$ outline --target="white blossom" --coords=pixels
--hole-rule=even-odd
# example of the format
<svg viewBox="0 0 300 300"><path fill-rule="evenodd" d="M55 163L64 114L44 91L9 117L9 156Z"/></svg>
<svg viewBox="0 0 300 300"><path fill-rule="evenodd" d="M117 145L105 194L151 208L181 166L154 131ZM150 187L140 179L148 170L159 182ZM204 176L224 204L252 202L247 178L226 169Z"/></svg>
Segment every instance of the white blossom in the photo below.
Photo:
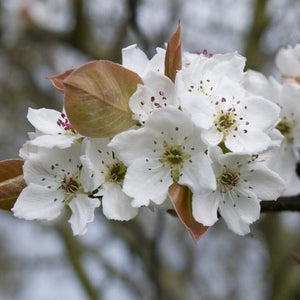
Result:
<svg viewBox="0 0 300 300"><path fill-rule="evenodd" d="M33 109L29 108L27 117L29 121L35 128L37 132L35 136L32 136L30 143L35 146L50 148L57 147L63 149L71 146L74 142L82 139L82 136L73 128L64 112L61 113L55 110L42 108L43 109Z"/></svg>
<svg viewBox="0 0 300 300"><path fill-rule="evenodd" d="M217 213L218 211L230 229L234 232L241 235L249 233L249 225L259 218L260 210L260 200L276 200L284 188L284 182L277 173L269 169L259 157L232 153L223 154L221 148L216 147L209 150L213 163L213 168L215 173L217 185L216 191L212 191L205 193L194 194L192 205L194 218L199 222L210 227L218 220Z"/></svg>
<svg viewBox="0 0 300 300"><path fill-rule="evenodd" d="M262 97L256 96L246 96L243 89L233 81L224 78L218 87L222 90L236 91L235 95L230 98L212 95L210 97L202 94L198 95L190 94L183 95L181 99L181 105L184 110L190 113L192 119L202 130L201 137L210 146L215 146L223 143L230 151L240 153L256 153L265 150L272 143L269 134L279 120L279 108L271 102Z"/></svg>
<svg viewBox="0 0 300 300"><path fill-rule="evenodd" d="M198 127L202 129L201 137L210 146L215 146L223 143L231 151L239 153L256 153L265 150L270 145L271 141L269 134L279 120L279 110L277 106L262 97L248 95L242 85L245 75L243 71L245 62L244 58L235 53L224 55L217 55L210 58L205 58L201 57L197 60L194 60L191 65L178 72L176 80L176 84L177 92L180 98L181 107L190 114L192 119Z"/></svg>
<svg viewBox="0 0 300 300"><path fill-rule="evenodd" d="M176 78L176 84L178 87L179 91L187 91L191 93L199 94L201 93L208 96L217 93L216 89L223 78L229 78L235 82L240 83L244 80L245 74L243 70L245 65L245 58L236 53L229 53L227 54L217 54L212 56L189 54L185 54L183 58L183 69L178 72ZM222 96L226 98L230 98L235 95L231 93L231 90L222 90Z"/></svg>
<svg viewBox="0 0 300 300"><path fill-rule="evenodd" d="M154 110L166 108L168 106L179 107L178 98L176 97L174 83L167 77L162 74L152 71L151 71L144 77L144 85L138 85L137 91L131 96L129 103L130 108L134 113L133 118L140 121L141 124L144 124L147 119Z"/></svg>
<svg viewBox="0 0 300 300"><path fill-rule="evenodd" d="M290 82L299 83L300 81L300 44L298 44L294 47L288 46L288 48L284 48L280 49L277 55L275 60L276 64L283 76L287 78L293 79L295 80L290 80Z"/></svg>
<svg viewBox="0 0 300 300"><path fill-rule="evenodd" d="M284 140L278 145L277 141L270 149L261 154L266 161L269 167L280 175L286 182L286 190L281 194L285 196L292 196L300 193L300 180L296 172L296 165L299 159L298 151L300 148L300 109L299 105L300 101L300 88L296 85L287 84L281 85L273 77L267 78L260 73L252 71L248 71L247 77L245 82L245 86L249 92L256 94L260 94L277 104L280 109L280 121L275 128L282 134Z"/></svg>
<svg viewBox="0 0 300 300"><path fill-rule="evenodd" d="M161 48L156 48L156 53L150 60L142 50L138 48L136 44L134 44L122 49L122 65L126 68L137 73L143 80L149 71L155 71L164 74L164 63L166 50Z"/></svg>
<svg viewBox="0 0 300 300"><path fill-rule="evenodd" d="M169 186L176 180L179 184L188 186L193 192L198 192L201 190L211 190L215 188L215 178L212 171L210 161L205 153L206 147L200 138L199 130L185 113L173 107L167 107L166 109L160 110L155 110L148 119L144 127L137 130L131 130L123 132L115 136L109 144L115 151L118 156L128 167L123 186L124 192L134 198L132 205L138 207L145 205L149 205L151 200L155 205L160 205L166 200Z"/></svg>
<svg viewBox="0 0 300 300"><path fill-rule="evenodd" d="M37 219L44 220L52 220L58 217L66 206L71 209L72 215L69 221L71 224L74 235L83 235L87 230L87 223L93 221L94 215L94 209L100 205L99 200L91 197L94 187L90 187L90 179L82 175L82 165L80 161L80 155L82 155L81 144L74 144L71 148L63 149L53 148L55 149L38 148L36 153L32 153L25 162L23 170L24 174L24 179L27 186L20 194L12 210L15 216L29 220Z"/></svg>
<svg viewBox="0 0 300 300"><path fill-rule="evenodd" d="M138 214L138 209L131 206L132 198L128 197L122 190L123 181L126 173L127 167L117 158L115 156L112 150L107 147L109 141L106 137L101 139L87 139L85 155L81 158L84 167L83 170L90 173L92 175L87 175L92 180L92 185L97 187L98 190L97 195L102 196L102 201L103 213L108 219L123 220L128 220L133 218Z"/></svg>

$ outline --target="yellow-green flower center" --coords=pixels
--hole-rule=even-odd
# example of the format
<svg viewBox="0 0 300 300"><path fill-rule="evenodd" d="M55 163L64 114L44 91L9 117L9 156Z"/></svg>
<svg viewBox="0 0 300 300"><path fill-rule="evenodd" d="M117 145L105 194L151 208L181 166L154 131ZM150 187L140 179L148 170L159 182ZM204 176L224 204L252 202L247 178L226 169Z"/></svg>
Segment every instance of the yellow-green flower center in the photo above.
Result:
<svg viewBox="0 0 300 300"><path fill-rule="evenodd" d="M83 190L77 180L78 180L78 174L77 176L71 175L72 176L67 176L65 175L63 179L60 183L59 189L65 194L63 201L64 202L66 206L70 203L75 196L78 191L83 192Z"/></svg>
<svg viewBox="0 0 300 300"><path fill-rule="evenodd" d="M236 115L235 110L234 108L230 108L226 110L221 109L217 106L217 111L215 121L214 119L214 124L215 126L218 131L223 133L223 140L221 141L225 141L227 135L233 131L238 129L236 122Z"/></svg>
<svg viewBox="0 0 300 300"><path fill-rule="evenodd" d="M172 177L175 181L178 181L180 177L180 172L184 162L189 159L192 156L184 151L184 146L180 145L169 145L165 140L163 143L164 151L162 155L161 156L160 161L165 167L165 165L171 168L172 174L171 173Z"/></svg>
<svg viewBox="0 0 300 300"><path fill-rule="evenodd" d="M127 168L120 160L116 159L115 159L113 164L108 167L109 170L107 175L106 178L106 182L110 182L115 183L122 185L124 180L125 175L127 170Z"/></svg>
<svg viewBox="0 0 300 300"><path fill-rule="evenodd" d="M296 126L297 126L297 122L293 121L290 121L285 118L283 118L283 119L276 127L286 139L288 143L292 143L294 142L293 131Z"/></svg>
<svg viewBox="0 0 300 300"><path fill-rule="evenodd" d="M223 173L221 174L217 180L220 186L221 190L221 192L225 192L229 190L231 190L237 186L238 186L240 178L239 179L239 174L238 172L234 172L230 170L225 169Z"/></svg>

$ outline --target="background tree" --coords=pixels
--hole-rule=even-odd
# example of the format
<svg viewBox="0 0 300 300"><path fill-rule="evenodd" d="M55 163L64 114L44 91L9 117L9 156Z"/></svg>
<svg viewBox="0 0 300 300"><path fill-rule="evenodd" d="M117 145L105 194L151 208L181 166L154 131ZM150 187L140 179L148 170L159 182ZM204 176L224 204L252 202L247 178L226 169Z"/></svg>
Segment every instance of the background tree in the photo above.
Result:
<svg viewBox="0 0 300 300"><path fill-rule="evenodd" d="M72 236L68 226L24 221L12 217L10 213L0 211L1 266L0 279L0 298L9 299L35 300L46 299L199 299L300 299L299 281L300 268L291 257L291 253L300 253L300 222L299 213L267 213L252 228L252 236L240 237L230 233L221 221L204 235L196 245L177 219L162 212L152 212L146 209L135 219L126 223L109 221L98 214L87 235L79 239ZM0 139L0 159L18 156L18 150L26 139L26 132L32 130L26 119L27 107L39 108L43 107L60 109L62 102L61 96L45 78L93 59L106 59L120 62L122 47L135 43L151 56L157 46L163 46L174 31L180 18L182 26L183 49L198 51L205 49L213 53L231 52L237 50L248 58L247 67L279 76L274 67L274 57L279 47L300 42L300 3L296 0L283 1L271 0L234 1L160 0L93 0L51 0L45 1L31 0L0 0Z"/></svg>

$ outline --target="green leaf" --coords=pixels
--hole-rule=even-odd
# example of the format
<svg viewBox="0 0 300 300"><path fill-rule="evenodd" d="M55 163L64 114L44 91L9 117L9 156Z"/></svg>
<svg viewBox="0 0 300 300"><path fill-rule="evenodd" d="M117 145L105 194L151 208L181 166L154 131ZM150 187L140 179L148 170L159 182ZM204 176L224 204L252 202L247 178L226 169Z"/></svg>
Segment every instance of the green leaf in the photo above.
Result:
<svg viewBox="0 0 300 300"><path fill-rule="evenodd" d="M165 59L165 75L170 78L173 82L175 82L176 74L178 70L181 70L182 66L181 44L181 32L180 23L179 21L177 31L173 34L168 43L167 48Z"/></svg>
<svg viewBox="0 0 300 300"><path fill-rule="evenodd" d="M55 88L62 93L64 93L64 91L63 80L67 78L75 69L70 69L60 74L48 77L46 78L50 80Z"/></svg>
<svg viewBox="0 0 300 300"><path fill-rule="evenodd" d="M137 124L132 118L132 113L128 105L130 97L136 90L138 84L143 84L142 79L135 73L117 64L107 61L95 61L84 65L73 72L63 80L65 96L65 109L69 120L73 127L82 135L92 137L111 137Z"/></svg>
<svg viewBox="0 0 300 300"><path fill-rule="evenodd" d="M188 187L180 185L175 181L169 188L168 194L171 200L179 218L189 231L191 235L195 242L199 240L201 236L205 234L209 227L204 225L200 223L195 220L192 214L192 193Z"/></svg>
<svg viewBox="0 0 300 300"><path fill-rule="evenodd" d="M16 200L21 192L26 186L26 184L23 178L23 172L22 168L25 160L17 159L7 159L9 160L0 161L0 209L6 210L10 210L13 206Z"/></svg>

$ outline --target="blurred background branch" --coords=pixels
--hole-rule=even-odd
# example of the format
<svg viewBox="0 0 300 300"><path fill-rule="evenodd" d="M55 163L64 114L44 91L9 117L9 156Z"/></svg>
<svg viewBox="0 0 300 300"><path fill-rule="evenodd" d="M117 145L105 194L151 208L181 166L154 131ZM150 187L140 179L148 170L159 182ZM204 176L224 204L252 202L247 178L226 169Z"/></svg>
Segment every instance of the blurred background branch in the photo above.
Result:
<svg viewBox="0 0 300 300"><path fill-rule="evenodd" d="M265 300L300 299L300 274L299 265L291 258L290 253L300 253L299 213L285 212L274 214L273 210L298 210L299 198L282 198L276 202L262 202L262 212L269 211L252 228L253 236L239 237L229 232L221 220L203 236L196 246L178 219L161 212L152 212L143 209L137 218L129 222L117 222L105 220L100 214L90 226L88 233L80 238L69 235L69 224L63 218L58 236L52 224L29 222L15 219L7 212L0 212L1 265L0 280L0 298L17 300L64 299L80 300L89 299L155 300L160 299ZM209 53L220 53L238 51L248 57L247 67L280 77L274 66L274 56L280 47L299 42L300 34L300 3L296 0L251 0L247 1L157 0L0 0L0 159L18 156L18 150L27 138L26 133L32 129L26 120L27 107L39 108L43 107L61 109L62 98L45 78L71 68L77 67L91 59L106 59L121 63L121 48L135 43L150 56L154 53L155 47L164 45L176 28L179 18L182 26L183 48L193 52L207 49Z"/></svg>

